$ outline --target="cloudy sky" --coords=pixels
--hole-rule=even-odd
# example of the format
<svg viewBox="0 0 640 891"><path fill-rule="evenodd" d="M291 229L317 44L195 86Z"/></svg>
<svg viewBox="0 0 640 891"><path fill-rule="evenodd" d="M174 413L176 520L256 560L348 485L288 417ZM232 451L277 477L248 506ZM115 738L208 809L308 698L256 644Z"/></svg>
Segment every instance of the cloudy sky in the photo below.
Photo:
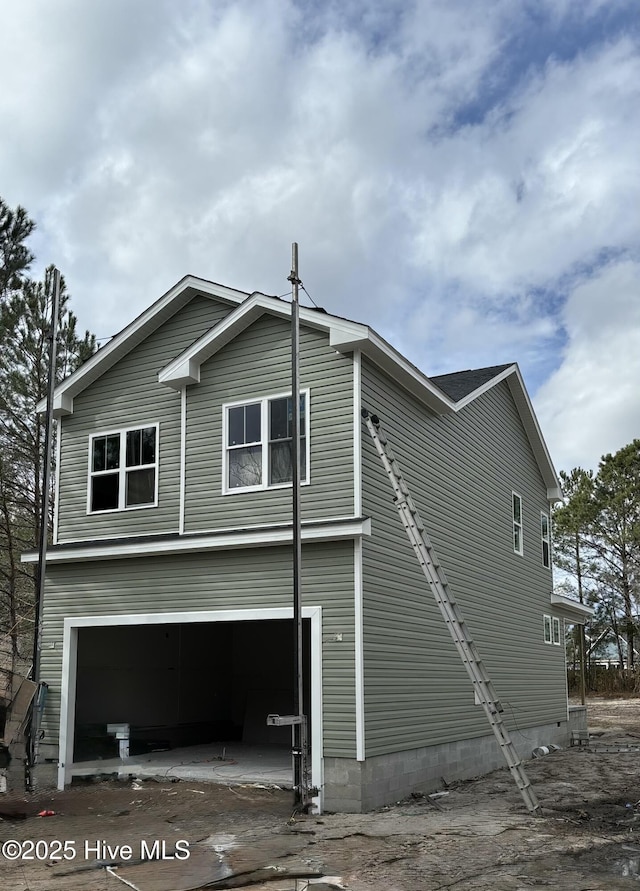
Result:
<svg viewBox="0 0 640 891"><path fill-rule="evenodd" d="M0 194L10 205L23 204L39 226L30 243L40 267L54 261L64 272L80 324L103 338L116 332L188 272L243 290L285 294L292 241L300 243L300 274L311 297L329 311L367 322L430 375L518 360L557 467L596 466L600 456L640 435L640 18L636 0L118 0L3 0L0 41L3 75L0 90Z"/></svg>

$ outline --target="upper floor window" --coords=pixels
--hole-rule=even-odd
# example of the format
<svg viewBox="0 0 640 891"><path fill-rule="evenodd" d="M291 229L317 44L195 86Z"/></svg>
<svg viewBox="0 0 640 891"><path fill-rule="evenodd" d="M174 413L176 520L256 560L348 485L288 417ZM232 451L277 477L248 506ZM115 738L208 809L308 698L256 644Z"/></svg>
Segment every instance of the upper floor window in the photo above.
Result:
<svg viewBox="0 0 640 891"><path fill-rule="evenodd" d="M292 397L288 395L278 395L241 403L236 403L224 406L224 491L259 489L289 484L292 479L293 445L292 430ZM308 483L309 449L309 439L307 425L309 395L308 390L301 393L300 398L301 483Z"/></svg>
<svg viewBox="0 0 640 891"><path fill-rule="evenodd" d="M97 512L129 509L157 504L157 449L158 425L142 427L94 435L90 437L89 512Z"/></svg>
<svg viewBox="0 0 640 891"><path fill-rule="evenodd" d="M522 511L522 500L521 496L512 491L513 536L513 542L514 552L521 555L523 554L523 534Z"/></svg>
<svg viewBox="0 0 640 891"><path fill-rule="evenodd" d="M545 567L550 567L550 527L548 514L541 512L541 531L542 553L542 562Z"/></svg>

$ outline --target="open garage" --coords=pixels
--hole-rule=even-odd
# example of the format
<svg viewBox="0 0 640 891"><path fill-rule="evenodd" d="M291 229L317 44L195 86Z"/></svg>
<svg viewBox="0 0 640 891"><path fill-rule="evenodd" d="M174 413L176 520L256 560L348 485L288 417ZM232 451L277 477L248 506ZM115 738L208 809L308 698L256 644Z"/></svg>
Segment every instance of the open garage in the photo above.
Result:
<svg viewBox="0 0 640 891"><path fill-rule="evenodd" d="M160 773L192 763L194 776L202 777L201 766L207 763L217 768L221 778L230 778L222 769L227 763L251 765L252 780L256 780L256 762L260 759L272 769L279 765L278 778L291 777L291 728L267 726L267 714L290 715L293 711L293 621L287 618L234 620L225 613L224 620L206 621L201 614L192 621L163 621L161 616L153 616L153 622L133 622L130 616L126 624L94 623L73 629L69 643L76 648L75 671L69 674L69 696L75 683L73 718L68 714L73 756L70 775L110 771L119 762L124 771L146 764L144 773L153 773L154 762ZM311 618L303 619L305 704L311 712ZM128 758L122 761L121 735L116 730L126 730Z"/></svg>

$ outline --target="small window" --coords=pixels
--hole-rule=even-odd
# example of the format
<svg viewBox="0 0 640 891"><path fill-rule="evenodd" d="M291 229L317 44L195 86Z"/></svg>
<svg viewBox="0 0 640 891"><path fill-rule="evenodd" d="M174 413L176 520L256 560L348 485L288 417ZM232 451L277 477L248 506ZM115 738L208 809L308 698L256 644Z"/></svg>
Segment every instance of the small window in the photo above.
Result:
<svg viewBox="0 0 640 891"><path fill-rule="evenodd" d="M544 638L544 642L550 644L552 643L552 621L550 615L544 615L543 618Z"/></svg>
<svg viewBox="0 0 640 891"><path fill-rule="evenodd" d="M552 621L553 625L553 645L561 645L560 626L560 618L553 617Z"/></svg>
<svg viewBox="0 0 640 891"><path fill-rule="evenodd" d="M293 479L292 396L284 394L240 404L224 406L225 430L225 446L224 491L251 490L288 485ZM309 442L307 432L308 390L300 394L299 422L300 426L301 460L300 478L302 483L308 483Z"/></svg>
<svg viewBox="0 0 640 891"><path fill-rule="evenodd" d="M542 561L544 566L548 568L550 567L550 533L549 516L543 512L541 514L541 532L542 554Z"/></svg>
<svg viewBox="0 0 640 891"><path fill-rule="evenodd" d="M513 542L514 552L521 555L523 554L523 535L522 512L522 497L513 491L512 496L513 531Z"/></svg>
<svg viewBox="0 0 640 891"><path fill-rule="evenodd" d="M91 436L90 446L89 512L94 513L150 506L157 504L157 425Z"/></svg>

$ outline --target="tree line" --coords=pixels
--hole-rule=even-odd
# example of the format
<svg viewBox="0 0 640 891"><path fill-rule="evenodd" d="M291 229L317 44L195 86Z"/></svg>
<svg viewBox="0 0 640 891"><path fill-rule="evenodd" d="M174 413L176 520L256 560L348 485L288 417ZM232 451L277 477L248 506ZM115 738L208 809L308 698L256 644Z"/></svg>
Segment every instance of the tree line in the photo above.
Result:
<svg viewBox="0 0 640 891"><path fill-rule="evenodd" d="M31 277L30 270L35 259L27 244L36 226L23 207L12 208L0 197L0 672L0 688L7 685L11 670L28 671L33 645L36 581L33 567L20 562L21 553L39 548L39 531L41 523L42 478L45 420L36 410L36 404L47 395L49 353L52 333L53 266L47 267L41 279ZM69 308L70 295L61 276L57 337L56 382L60 381L96 351L96 339L92 333L78 331L76 318Z"/></svg>
<svg viewBox="0 0 640 891"><path fill-rule="evenodd" d="M588 666L608 659L629 670L640 665L640 439L636 439L616 452L602 456L596 473L579 467L560 475L565 499L553 512L556 591L574 596L596 610L585 629L575 628L571 639L577 660Z"/></svg>

